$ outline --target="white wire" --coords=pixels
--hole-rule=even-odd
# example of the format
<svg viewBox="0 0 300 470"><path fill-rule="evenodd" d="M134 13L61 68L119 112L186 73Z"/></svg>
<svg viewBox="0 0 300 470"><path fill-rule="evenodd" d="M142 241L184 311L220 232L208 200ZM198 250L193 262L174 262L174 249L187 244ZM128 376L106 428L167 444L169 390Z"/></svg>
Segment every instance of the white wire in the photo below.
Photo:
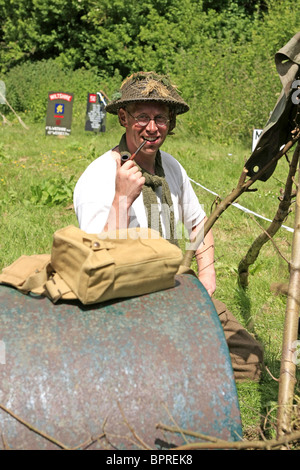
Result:
<svg viewBox="0 0 300 470"><path fill-rule="evenodd" d="M267 221L272 222L272 220L258 214L244 207L237 203L233 203L230 205L232 205L246 213L252 214L253 215L257 217ZM190 181L191 181L198 186L199 186L210 193L216 196L220 197L218 194L205 187L199 183L195 181L189 177ZM280 226L290 232L294 232L294 229L290 227L283 225Z"/></svg>

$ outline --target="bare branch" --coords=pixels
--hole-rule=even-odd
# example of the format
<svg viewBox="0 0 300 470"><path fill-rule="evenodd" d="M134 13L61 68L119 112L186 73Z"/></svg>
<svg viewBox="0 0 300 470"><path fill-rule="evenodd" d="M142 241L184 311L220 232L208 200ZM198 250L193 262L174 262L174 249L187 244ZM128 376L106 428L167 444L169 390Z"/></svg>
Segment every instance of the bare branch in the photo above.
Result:
<svg viewBox="0 0 300 470"><path fill-rule="evenodd" d="M0 408L11 416L25 426L32 431L58 446L59 447L65 450L70 450L67 446L56 439L50 436L44 432L36 428L27 422L7 408L4 405L0 404Z"/></svg>
<svg viewBox="0 0 300 470"><path fill-rule="evenodd" d="M118 406L121 413L124 421L127 426L134 437L142 446L143 448L147 450L151 450L151 447L148 446L136 433L134 429L130 424L127 419L123 410L120 403L118 401Z"/></svg>
<svg viewBox="0 0 300 470"><path fill-rule="evenodd" d="M279 448L284 445L300 440L300 431L295 432L277 439L257 441L228 441L188 430L181 429L181 433L205 440L210 442L195 442L186 444L173 448L172 450L214 449L235 449L239 450L248 449L258 449L262 450ZM178 428L169 426L160 423L156 426L162 429L164 429L170 432L178 433Z"/></svg>
<svg viewBox="0 0 300 470"><path fill-rule="evenodd" d="M289 168L289 172L286 181L284 193L281 199L276 213L271 223L267 229L255 239L245 255L240 262L238 268L239 278L239 282L242 287L247 287L248 281L249 266L255 262L263 245L269 240L273 241L272 238L277 232L290 211L290 207L293 194L293 188L294 176L297 170L297 165L299 160L300 148L299 143L293 155L292 161Z"/></svg>
<svg viewBox="0 0 300 470"><path fill-rule="evenodd" d="M271 242L281 258L289 265L289 260L285 258L285 257L281 252L274 240L273 238L268 231L269 230L264 229L255 218L250 213L249 215L254 222L258 225L260 229L264 232L267 237Z"/></svg>
<svg viewBox="0 0 300 470"><path fill-rule="evenodd" d="M206 235L220 216L239 196L245 192L276 162L300 139L300 132L298 129L297 132L293 138L278 152L276 156L271 159L262 169L251 178L245 181L247 174L245 168L243 170L239 179L237 187L224 199L219 204L208 218L204 226L204 235L203 233L197 237L192 241L190 246L199 246L202 240ZM196 250L188 248L185 253L182 263L185 266L190 266Z"/></svg>

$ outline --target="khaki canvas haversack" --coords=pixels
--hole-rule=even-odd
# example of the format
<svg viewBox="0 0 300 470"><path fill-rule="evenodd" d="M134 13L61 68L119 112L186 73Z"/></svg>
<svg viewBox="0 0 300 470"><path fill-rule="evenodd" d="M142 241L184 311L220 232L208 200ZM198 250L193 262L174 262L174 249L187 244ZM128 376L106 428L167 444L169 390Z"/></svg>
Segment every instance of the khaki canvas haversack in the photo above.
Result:
<svg viewBox="0 0 300 470"><path fill-rule="evenodd" d="M175 286L175 276L182 260L182 253L180 249L163 238L156 232L151 229L133 228L97 234L89 234L72 225L59 229L54 233L51 254L34 255L30 256L23 255L11 265L3 269L0 275L0 283L11 285L23 292L47 296L55 303L60 299L78 299L84 304L91 304L117 298L141 295Z"/></svg>

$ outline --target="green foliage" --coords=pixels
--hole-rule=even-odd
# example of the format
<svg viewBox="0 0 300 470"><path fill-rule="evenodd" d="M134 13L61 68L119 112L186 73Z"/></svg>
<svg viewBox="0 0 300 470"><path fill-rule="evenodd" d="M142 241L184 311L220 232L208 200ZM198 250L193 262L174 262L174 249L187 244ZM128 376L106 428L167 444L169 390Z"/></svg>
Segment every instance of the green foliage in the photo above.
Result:
<svg viewBox="0 0 300 470"><path fill-rule="evenodd" d="M263 20L259 14L252 18L238 12L226 18L227 11L219 14L208 12L206 22L214 24L221 39L208 37L202 41L201 46L195 45L191 48L180 51L175 61L172 73L173 77L180 85L180 89L191 107L191 112L184 117L184 122L195 135L202 135L208 137L214 141L225 141L229 144L232 139L241 139L250 143L253 128L261 128L265 125L281 91L281 84L275 67L274 54L290 40L292 36L298 32L299 27L295 13L295 2L291 0L274 2L268 1L269 9L263 16Z"/></svg>
<svg viewBox="0 0 300 470"><path fill-rule="evenodd" d="M85 111L87 93L101 89L110 97L119 87L123 78L129 74L144 69L168 74L190 106L192 111L178 120L193 134L207 137L212 140L230 143L234 139L244 139L249 146L253 128L262 128L265 124L281 90L281 84L275 68L274 55L299 29L296 13L297 0L224 0L220 3L213 0L148 0L141 2L129 0L56 0L50 3L46 0L0 0L0 38L3 46L0 50L0 70L5 71L8 100L16 111L24 112L37 122L45 118L48 92L55 89L74 93L74 115L82 117Z"/></svg>
<svg viewBox="0 0 300 470"><path fill-rule="evenodd" d="M2 36L4 43L0 55L1 62L4 69L8 69L19 63L29 60L38 60L65 54L67 58L72 57L72 63L76 66L80 55L80 47L77 51L77 46L85 42L84 30L81 26L81 16L85 12L89 2L85 1L79 2L76 0L53 0L50 2L47 0L0 0L0 12ZM79 60L78 65L81 65Z"/></svg>
<svg viewBox="0 0 300 470"><path fill-rule="evenodd" d="M8 160L8 156L6 154L4 150L4 145L2 144L0 144L0 162L4 162Z"/></svg>
<svg viewBox="0 0 300 470"><path fill-rule="evenodd" d="M206 11L209 9L213 9L218 12L226 10L233 8L238 8L242 11L247 14L252 14L258 10L267 10L267 2L264 0L203 0L203 10Z"/></svg>
<svg viewBox="0 0 300 470"><path fill-rule="evenodd" d="M191 0L147 0L141 3L134 0L52 0L0 0L0 37L3 46L0 50L0 69L4 72L25 61L35 61L58 57L62 64L73 69L83 67L87 68L95 66L112 76L117 68L123 77L132 71L154 68L157 72L166 72L171 69L175 54L182 49L187 50L195 45L201 46L203 38L221 38L229 34L237 40L248 33L247 29L240 28L236 20L246 17L250 20L266 2L250 0L222 0L224 2ZM211 22L206 23L207 18L212 12L220 18L219 27L215 28Z"/></svg>
<svg viewBox="0 0 300 470"><path fill-rule="evenodd" d="M72 201L74 187L75 185L74 178L72 175L68 180L65 178L61 176L48 179L39 184L31 186L31 190L32 196L30 200L31 203L44 205L48 206L59 205L66 205Z"/></svg>
<svg viewBox="0 0 300 470"><path fill-rule="evenodd" d="M102 90L108 95L120 82L120 78L117 73L109 80L100 75L96 68L86 70L81 68L74 71L64 68L61 64L59 60L51 59L32 63L28 62L17 66L10 70L6 75L7 100L16 111L25 112L35 121L45 120L49 91L61 91L74 93L74 108L73 112L75 116L79 113L84 114L86 110L87 93L96 92Z"/></svg>

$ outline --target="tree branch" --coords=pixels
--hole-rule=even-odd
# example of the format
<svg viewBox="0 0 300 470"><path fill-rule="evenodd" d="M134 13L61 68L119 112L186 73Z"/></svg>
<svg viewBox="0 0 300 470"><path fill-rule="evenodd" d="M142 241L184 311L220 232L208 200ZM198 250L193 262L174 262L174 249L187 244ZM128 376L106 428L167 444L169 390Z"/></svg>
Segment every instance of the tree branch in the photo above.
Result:
<svg viewBox="0 0 300 470"><path fill-rule="evenodd" d="M206 221L204 227L204 233L199 233L197 237L192 241L185 253L182 263L182 265L190 267L193 258L196 250L191 248L191 246L199 246L203 239L214 224L221 215L240 195L249 190L250 187L276 162L300 139L300 132L297 128L297 132L293 138L289 140L282 150L279 151L276 156L271 159L260 171L251 178L246 181L247 174L247 170L244 168L239 179L237 187L223 200L218 205Z"/></svg>
<svg viewBox="0 0 300 470"><path fill-rule="evenodd" d="M174 448L171 450L185 450L208 449L235 449L239 450L248 449L258 449L262 450L279 448L283 445L300 440L300 431L295 432L284 436L278 439L267 440L263 441L228 441L199 433L188 430L180 429L183 434L198 438L209 442L195 442L186 444ZM178 433L179 431L178 427L173 427L158 423L156 427L171 432Z"/></svg>
<svg viewBox="0 0 300 470"><path fill-rule="evenodd" d="M288 215L293 194L293 181L296 172L300 154L300 145L298 143L289 167L289 172L286 181L284 193L277 210L276 214L268 228L256 238L240 262L238 267L239 281L240 285L244 288L248 286L249 266L255 262L263 245L275 235Z"/></svg>

